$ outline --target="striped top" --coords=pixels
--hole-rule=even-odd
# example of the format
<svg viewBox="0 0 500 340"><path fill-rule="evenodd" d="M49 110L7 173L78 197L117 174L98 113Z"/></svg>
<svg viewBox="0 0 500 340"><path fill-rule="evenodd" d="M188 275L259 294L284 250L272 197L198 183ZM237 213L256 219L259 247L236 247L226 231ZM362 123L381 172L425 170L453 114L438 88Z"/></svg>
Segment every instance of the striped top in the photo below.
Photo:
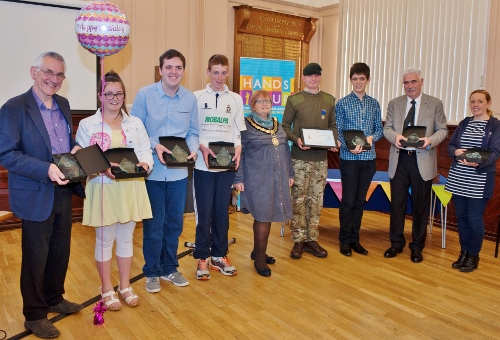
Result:
<svg viewBox="0 0 500 340"><path fill-rule="evenodd" d="M478 174L475 168L458 163L455 167L450 169L447 181L445 186L445 190L457 195L473 198L483 198L487 179L487 174L485 173ZM466 149L471 148L480 148L485 131L487 121L481 120L471 120L465 129L461 137L460 142L461 147Z"/></svg>

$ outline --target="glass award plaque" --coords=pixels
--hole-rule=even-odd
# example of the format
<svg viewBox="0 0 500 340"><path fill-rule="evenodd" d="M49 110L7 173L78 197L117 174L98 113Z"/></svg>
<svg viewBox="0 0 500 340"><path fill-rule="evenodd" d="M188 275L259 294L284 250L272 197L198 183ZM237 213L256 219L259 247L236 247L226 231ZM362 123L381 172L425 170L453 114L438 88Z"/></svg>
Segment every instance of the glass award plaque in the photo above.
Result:
<svg viewBox="0 0 500 340"><path fill-rule="evenodd" d="M354 139L352 139L351 143L355 146L365 146L366 144L366 143L361 137L357 136L355 136Z"/></svg>
<svg viewBox="0 0 500 340"><path fill-rule="evenodd" d="M460 160L465 160L468 162L472 162L480 164L482 163L490 156L491 152L484 150L476 148L470 148L465 151L462 155L456 157Z"/></svg>
<svg viewBox="0 0 500 340"><path fill-rule="evenodd" d="M159 137L159 142L165 147L172 152L171 154L164 152L163 155L165 162L167 166L185 166L194 165L195 161L192 159L188 159L190 152L187 144L185 139L181 137L165 136Z"/></svg>
<svg viewBox="0 0 500 340"><path fill-rule="evenodd" d="M68 153L63 154L58 154L53 156L54 162L58 167L64 175L66 179L71 181L76 180L81 180L81 178L86 179L87 175L76 159L75 155Z"/></svg>
<svg viewBox="0 0 500 340"><path fill-rule="evenodd" d="M74 154L69 153L57 154L52 155L53 163L56 164L64 175L66 180L73 182L85 180L87 176L110 168L110 164L106 158L99 145L95 144L88 147L80 149Z"/></svg>
<svg viewBox="0 0 500 340"><path fill-rule="evenodd" d="M137 157L133 148L115 148L113 149L108 149L105 153L105 155L110 162L119 164L119 166L112 166L111 171L115 177L115 179L121 179L141 177L147 177L147 171L142 167L136 165L140 162Z"/></svg>
<svg viewBox="0 0 500 340"><path fill-rule="evenodd" d="M187 162L188 160L188 153L182 149L182 148L177 145L175 145L175 147L171 150L172 152L173 153L169 156L172 156L174 161L179 162Z"/></svg>
<svg viewBox="0 0 500 340"><path fill-rule="evenodd" d="M342 132L347 145L348 150L354 150L358 145L362 147L362 150L371 150L371 146L367 143L365 133L361 130L343 130Z"/></svg>
<svg viewBox="0 0 500 340"><path fill-rule="evenodd" d="M235 170L237 164L233 161L234 153L234 144L226 142L213 142L209 143L209 147L213 152L217 156L215 157L209 154L208 159L208 164L210 169L224 169Z"/></svg>
<svg viewBox="0 0 500 340"><path fill-rule="evenodd" d="M232 159L232 158L228 151L225 147L222 147L216 156L217 163L221 165L221 166L225 166L229 165Z"/></svg>
<svg viewBox="0 0 500 340"><path fill-rule="evenodd" d="M410 126L403 130L403 131L402 135L407 139L406 141L402 140L400 143L402 147L414 147L416 148L421 147L424 145L424 141L419 139L425 137L426 130L426 126Z"/></svg>

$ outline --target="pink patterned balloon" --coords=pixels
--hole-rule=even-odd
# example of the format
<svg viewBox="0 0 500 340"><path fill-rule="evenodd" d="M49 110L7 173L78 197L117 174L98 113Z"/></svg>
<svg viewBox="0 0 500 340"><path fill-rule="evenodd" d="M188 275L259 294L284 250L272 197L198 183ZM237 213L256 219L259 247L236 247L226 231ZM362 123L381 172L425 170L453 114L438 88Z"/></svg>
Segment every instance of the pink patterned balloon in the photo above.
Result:
<svg viewBox="0 0 500 340"><path fill-rule="evenodd" d="M80 11L75 21L75 30L78 40L82 46L90 52L101 57L112 55L120 51L128 43L130 28L125 14L117 5L104 1L95 1L84 6Z"/></svg>

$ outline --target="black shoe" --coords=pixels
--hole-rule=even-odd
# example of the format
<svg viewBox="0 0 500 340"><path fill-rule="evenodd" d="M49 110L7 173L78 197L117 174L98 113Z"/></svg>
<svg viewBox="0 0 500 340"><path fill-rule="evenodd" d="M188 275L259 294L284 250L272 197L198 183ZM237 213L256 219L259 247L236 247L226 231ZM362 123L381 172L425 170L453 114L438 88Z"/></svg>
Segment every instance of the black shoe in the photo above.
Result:
<svg viewBox="0 0 500 340"><path fill-rule="evenodd" d="M384 256L386 258L393 258L397 256L397 254L398 254L402 253L403 249L403 248L398 247L394 246L390 246L392 247L385 251Z"/></svg>
<svg viewBox="0 0 500 340"><path fill-rule="evenodd" d="M30 321L25 320L24 325L25 328L30 330L36 336L43 339L50 339L59 337L60 333L54 325L46 318L38 320Z"/></svg>
<svg viewBox="0 0 500 340"><path fill-rule="evenodd" d="M347 244L342 244L340 247L340 252L342 255L350 257L352 254L351 250L351 246Z"/></svg>
<svg viewBox="0 0 500 340"><path fill-rule="evenodd" d="M419 263L423 261L422 251L420 250L412 250L411 253L410 257L412 262L415 263Z"/></svg>
<svg viewBox="0 0 500 340"><path fill-rule="evenodd" d="M466 251L461 251L458 259L452 264L452 268L455 269L460 269L461 265L462 266L466 259L468 255L468 252Z"/></svg>
<svg viewBox="0 0 500 340"><path fill-rule="evenodd" d="M350 245L353 251L357 253L362 255L366 255L368 254L368 250L361 246L359 242L357 243L351 243L351 245Z"/></svg>
<svg viewBox="0 0 500 340"><path fill-rule="evenodd" d="M460 268L460 271L463 272L471 272L478 268L479 256L478 254L474 255L473 255L469 253L467 257L464 262Z"/></svg>
<svg viewBox="0 0 500 340"><path fill-rule="evenodd" d="M271 269L266 266L267 267L259 268L257 267L256 263L260 261L256 261L255 263L254 261L254 266L258 274L265 277L270 277L272 272Z"/></svg>
<svg viewBox="0 0 500 340"><path fill-rule="evenodd" d="M266 254L265 262L268 264L275 264L276 262L275 258L271 256L267 256ZM255 260L255 255L254 251L252 251L250 256L252 260Z"/></svg>
<svg viewBox="0 0 500 340"><path fill-rule="evenodd" d="M52 306L49 307L49 312L53 313L70 314L75 313L81 310L84 307L80 304L74 303L64 299L63 301L56 305Z"/></svg>

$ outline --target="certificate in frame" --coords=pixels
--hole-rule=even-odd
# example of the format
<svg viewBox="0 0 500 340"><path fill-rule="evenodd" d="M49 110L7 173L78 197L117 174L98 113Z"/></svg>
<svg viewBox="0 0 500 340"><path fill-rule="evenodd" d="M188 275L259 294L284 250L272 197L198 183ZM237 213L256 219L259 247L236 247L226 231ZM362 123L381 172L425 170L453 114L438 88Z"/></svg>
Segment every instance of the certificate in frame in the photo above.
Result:
<svg viewBox="0 0 500 340"><path fill-rule="evenodd" d="M335 148L337 147L332 129L320 129L300 128L301 137L303 145L309 147L313 148L326 149Z"/></svg>

